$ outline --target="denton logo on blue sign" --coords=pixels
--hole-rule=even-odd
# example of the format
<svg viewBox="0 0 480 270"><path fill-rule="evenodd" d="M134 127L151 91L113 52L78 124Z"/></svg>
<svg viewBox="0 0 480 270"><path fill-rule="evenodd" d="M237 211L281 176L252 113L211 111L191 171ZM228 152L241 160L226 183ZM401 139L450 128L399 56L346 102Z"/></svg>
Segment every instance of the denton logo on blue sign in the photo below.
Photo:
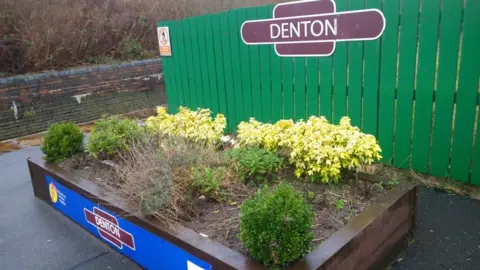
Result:
<svg viewBox="0 0 480 270"><path fill-rule="evenodd" d="M153 234L142 228L126 220L121 218L73 191L60 184L51 177L46 176L46 179L52 203L55 208L67 216L94 235L103 240L118 251L131 259L143 267L152 270L178 269L181 270L211 270L212 266L178 247Z"/></svg>
<svg viewBox="0 0 480 270"><path fill-rule="evenodd" d="M115 216L111 215L104 211L94 206L93 212L87 209L84 209L85 219L91 224L97 228L100 236L120 249L125 245L131 249L135 250L134 238L131 234L122 229L118 225L118 221Z"/></svg>

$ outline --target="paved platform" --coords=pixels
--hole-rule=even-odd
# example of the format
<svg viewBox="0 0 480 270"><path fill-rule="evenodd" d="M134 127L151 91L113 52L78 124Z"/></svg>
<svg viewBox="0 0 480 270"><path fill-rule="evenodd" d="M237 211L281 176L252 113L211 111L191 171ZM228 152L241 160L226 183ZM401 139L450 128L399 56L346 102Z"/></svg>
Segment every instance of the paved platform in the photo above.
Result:
<svg viewBox="0 0 480 270"><path fill-rule="evenodd" d="M456 195L443 193L423 188L420 191L417 214L417 229L415 233L415 240L409 247L404 255L392 268L396 270L442 270L446 269L450 270L476 270L480 269L480 201Z"/></svg>
<svg viewBox="0 0 480 270"><path fill-rule="evenodd" d="M41 201L34 198L29 176L26 158L31 157L40 157L41 153L38 147L33 147L6 154L0 156L0 269L7 270L37 269L54 270L127 269L140 269L137 265L119 254L101 241L95 238L60 213Z"/></svg>

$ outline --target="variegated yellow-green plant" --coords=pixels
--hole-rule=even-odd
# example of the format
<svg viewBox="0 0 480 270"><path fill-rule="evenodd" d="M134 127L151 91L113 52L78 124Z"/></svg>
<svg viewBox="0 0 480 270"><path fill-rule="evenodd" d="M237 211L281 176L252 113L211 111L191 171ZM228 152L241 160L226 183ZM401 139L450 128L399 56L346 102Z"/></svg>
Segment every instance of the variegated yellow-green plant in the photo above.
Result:
<svg viewBox="0 0 480 270"><path fill-rule="evenodd" d="M208 144L215 144L219 143L226 125L226 119L223 114L217 114L215 118L212 118L210 109L199 109L193 111L180 105L178 114L168 114L164 107L158 107L157 110L158 115L150 117L146 120L146 126L151 130L159 133L163 135L178 136L194 142L204 142Z"/></svg>
<svg viewBox="0 0 480 270"><path fill-rule="evenodd" d="M349 117L343 117L338 125L331 124L323 117L312 116L306 122L300 121L295 123L291 120L281 120L274 124L267 124L259 122L252 118L247 122L240 123L238 127L239 144L245 146L260 146L270 150L278 150L283 147L291 150L289 158L290 162L295 168L295 173L297 177L307 176L311 179L320 181L325 183L338 181L343 169L353 170L365 165L373 163L381 158L380 154L381 150L374 136L362 133L358 128L351 126Z"/></svg>

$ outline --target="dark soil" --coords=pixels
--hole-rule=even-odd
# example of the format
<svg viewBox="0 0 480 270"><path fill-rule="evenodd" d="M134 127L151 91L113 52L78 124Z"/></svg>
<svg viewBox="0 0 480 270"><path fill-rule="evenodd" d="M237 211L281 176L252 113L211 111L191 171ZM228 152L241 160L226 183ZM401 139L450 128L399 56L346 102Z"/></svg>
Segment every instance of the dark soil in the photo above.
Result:
<svg viewBox="0 0 480 270"><path fill-rule="evenodd" d="M345 179L339 184L333 185L323 184L319 184L297 180L289 181L296 189L304 194L306 198L312 205L315 215L313 230L315 237L313 241L314 245L318 245L343 226L369 205L378 197L386 192L386 189L380 187L372 183L354 179ZM241 242L238 237L240 231L239 224L240 206L244 200L248 198L248 194L254 194L256 187L243 187L246 192L239 193L221 202L207 199L197 199L193 205L193 212L196 216L189 221L181 222L184 226L190 228L199 233L247 256L248 252Z"/></svg>
<svg viewBox="0 0 480 270"><path fill-rule="evenodd" d="M279 175L288 181L299 191L303 193L307 201L312 205L315 215L313 230L315 237L313 241L314 245L318 245L347 223L370 204L378 197L386 192L386 188L368 181L359 180L354 177L343 179L337 184L321 184L298 180L292 175L292 170L287 168L281 171ZM191 216L180 223L185 226L201 234L243 254L248 255L248 251L241 242L238 237L240 231L239 224L240 206L245 199L254 194L258 187L252 183L248 186L238 183L230 187L222 201L217 201L209 197L199 196L193 199L190 210ZM99 184L115 183L115 170L112 165L108 165L85 155L79 155L61 163L60 167Z"/></svg>
<svg viewBox="0 0 480 270"><path fill-rule="evenodd" d="M113 183L115 182L115 172L114 167L101 162L91 157L86 154L79 154L58 164L62 168L79 176L85 179L87 179L98 184Z"/></svg>

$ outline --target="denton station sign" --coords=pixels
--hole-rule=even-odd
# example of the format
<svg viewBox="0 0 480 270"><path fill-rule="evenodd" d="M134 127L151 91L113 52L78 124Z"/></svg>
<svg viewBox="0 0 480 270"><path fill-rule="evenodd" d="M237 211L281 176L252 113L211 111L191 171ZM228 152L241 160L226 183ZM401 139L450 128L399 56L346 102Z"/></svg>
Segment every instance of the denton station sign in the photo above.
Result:
<svg viewBox="0 0 480 270"><path fill-rule="evenodd" d="M96 207L93 207L93 212L85 208L84 207L84 212L85 218L87 222L96 227L100 236L120 249L122 249L124 245L128 247L133 250L135 250L134 236L128 232L119 227L117 218L102 210Z"/></svg>
<svg viewBox="0 0 480 270"><path fill-rule="evenodd" d="M385 29L385 19L382 12L377 9L370 9L341 12L336 12L336 6L334 0L307 0L280 4L275 6L272 19L252 20L243 22L241 29L241 35L244 42L249 45L262 44L274 44L276 53L280 56L329 56L334 52L336 42L372 40L379 38Z"/></svg>

